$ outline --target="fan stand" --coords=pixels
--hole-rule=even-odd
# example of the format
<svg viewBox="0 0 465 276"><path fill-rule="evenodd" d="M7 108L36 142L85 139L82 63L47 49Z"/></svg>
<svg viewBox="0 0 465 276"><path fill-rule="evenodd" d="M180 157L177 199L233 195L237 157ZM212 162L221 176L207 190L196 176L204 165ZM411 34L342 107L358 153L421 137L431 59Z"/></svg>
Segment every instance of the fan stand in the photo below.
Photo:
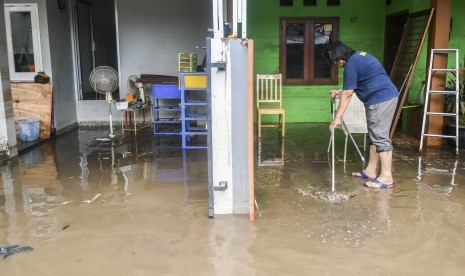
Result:
<svg viewBox="0 0 465 276"><path fill-rule="evenodd" d="M112 100L113 102L112 93L110 92L106 92L106 100L109 104L109 114L110 132L109 137L112 138L116 137L115 136L113 130L112 113Z"/></svg>

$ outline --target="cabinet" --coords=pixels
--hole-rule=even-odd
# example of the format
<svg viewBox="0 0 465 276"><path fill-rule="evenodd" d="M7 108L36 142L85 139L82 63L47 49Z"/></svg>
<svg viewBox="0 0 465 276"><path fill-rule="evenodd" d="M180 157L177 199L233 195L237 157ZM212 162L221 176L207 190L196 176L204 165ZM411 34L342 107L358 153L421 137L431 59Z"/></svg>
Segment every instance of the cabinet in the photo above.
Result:
<svg viewBox="0 0 465 276"><path fill-rule="evenodd" d="M181 136L182 148L207 148L206 144L208 115L208 102L206 96L207 75L203 72L179 72L179 85L173 84L154 84L152 88L153 92L154 135L177 135Z"/></svg>
<svg viewBox="0 0 465 276"><path fill-rule="evenodd" d="M181 108L180 104L181 100L181 93L177 84L152 84L152 96L153 115L154 135L181 135L181 123L180 116Z"/></svg>
<svg viewBox="0 0 465 276"><path fill-rule="evenodd" d="M179 72L179 86L181 93L181 110L182 132L182 148L207 148L206 138L208 133L207 129L208 125L208 112L207 89L207 76L205 72ZM196 136L196 142L191 140Z"/></svg>

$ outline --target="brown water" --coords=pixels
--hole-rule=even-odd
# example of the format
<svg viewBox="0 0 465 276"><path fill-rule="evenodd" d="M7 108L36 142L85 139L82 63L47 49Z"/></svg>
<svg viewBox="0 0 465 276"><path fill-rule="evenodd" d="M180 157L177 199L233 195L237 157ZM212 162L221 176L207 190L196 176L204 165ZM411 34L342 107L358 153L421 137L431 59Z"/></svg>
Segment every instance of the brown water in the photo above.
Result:
<svg viewBox="0 0 465 276"><path fill-rule="evenodd" d="M85 129L73 131L58 139L44 144L0 166L0 246L12 245L31 246L34 251L18 253L0 260L0 275L465 275L465 154L463 150L458 158L453 155L453 149L447 146L418 154L418 141L403 135L395 137L394 172L397 185L394 189L370 190L362 186L362 180L350 178L350 173L364 167L354 148L349 145L348 159L345 166L342 161L343 137L336 135L336 193L342 195L351 195L350 199L332 202L314 196L316 192L330 193L331 170L327 154L328 140L327 124L289 124L283 141L273 129L266 130L260 144L260 155L256 146L256 164L261 163L255 170L256 195L258 206L256 221L252 223L243 215L224 215L208 219L207 167L206 150L182 150L154 140L149 129L134 136L118 137L113 141L97 141L108 132Z"/></svg>

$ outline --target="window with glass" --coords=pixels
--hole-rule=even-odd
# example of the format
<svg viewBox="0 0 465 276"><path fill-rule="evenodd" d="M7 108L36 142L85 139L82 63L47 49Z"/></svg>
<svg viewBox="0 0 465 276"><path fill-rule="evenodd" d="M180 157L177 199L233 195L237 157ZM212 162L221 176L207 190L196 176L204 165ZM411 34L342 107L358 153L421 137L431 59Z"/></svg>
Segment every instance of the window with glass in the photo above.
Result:
<svg viewBox="0 0 465 276"><path fill-rule="evenodd" d="M327 63L324 53L327 45L331 42L337 40L338 28L338 18L282 18L281 23L280 56L280 66L284 84L337 84L337 67Z"/></svg>
<svg viewBox="0 0 465 276"><path fill-rule="evenodd" d="M39 70L42 70L42 65L40 49L37 4L7 4L4 6L8 56L10 75L10 79L13 81L32 81Z"/></svg>

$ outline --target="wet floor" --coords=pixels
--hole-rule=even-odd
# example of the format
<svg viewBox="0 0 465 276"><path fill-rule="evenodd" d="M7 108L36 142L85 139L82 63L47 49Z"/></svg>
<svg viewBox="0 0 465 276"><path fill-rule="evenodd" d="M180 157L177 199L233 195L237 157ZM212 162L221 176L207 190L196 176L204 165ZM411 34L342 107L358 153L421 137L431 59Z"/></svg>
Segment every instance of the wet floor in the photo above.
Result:
<svg viewBox="0 0 465 276"><path fill-rule="evenodd" d="M331 168L327 153L329 138L326 124L287 124L286 138L282 140L274 129L265 129L261 141L255 141L255 180L258 209L255 222L250 223L245 215L224 215L208 219L207 165L206 150L179 150L179 143L154 140L149 129L123 137L119 134L112 142L105 139L108 132L89 129L74 130L56 140L45 143L0 166L0 246L15 245L33 247L32 251L16 253L0 261L0 275L462 275L465 270L465 150L458 158L449 146L418 153L418 142L409 136L397 134L395 138L394 175L397 185L394 189L370 190L362 186L362 180L350 178L350 172L362 169L364 164L350 143L345 166L343 160L344 134L336 133L336 192L345 198L329 198L331 186ZM362 145L364 140L356 135L356 140Z"/></svg>

